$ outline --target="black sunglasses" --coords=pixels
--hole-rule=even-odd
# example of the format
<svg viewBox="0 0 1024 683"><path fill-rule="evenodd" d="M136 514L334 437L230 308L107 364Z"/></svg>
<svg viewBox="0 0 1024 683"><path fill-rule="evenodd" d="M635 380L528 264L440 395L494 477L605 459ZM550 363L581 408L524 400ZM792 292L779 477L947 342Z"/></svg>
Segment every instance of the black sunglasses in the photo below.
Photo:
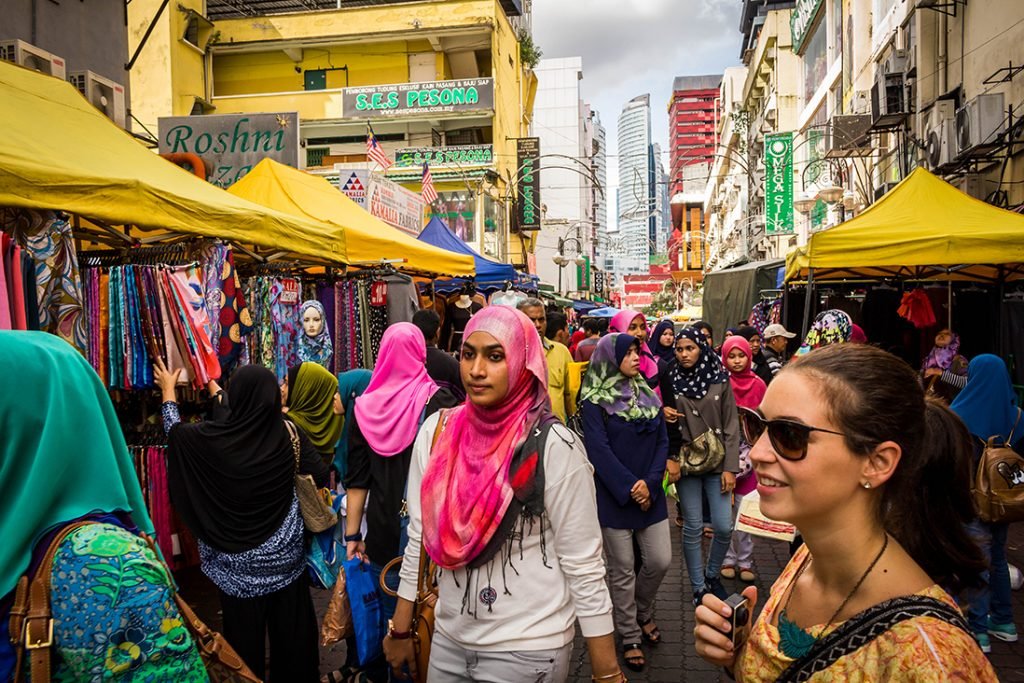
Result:
<svg viewBox="0 0 1024 683"><path fill-rule="evenodd" d="M811 433L816 431L843 436L846 436L840 432L809 426L792 420L784 419L767 420L754 410L740 406L739 417L744 436L749 445L754 445L767 429L770 443L780 457L793 461L801 460L806 457Z"/></svg>

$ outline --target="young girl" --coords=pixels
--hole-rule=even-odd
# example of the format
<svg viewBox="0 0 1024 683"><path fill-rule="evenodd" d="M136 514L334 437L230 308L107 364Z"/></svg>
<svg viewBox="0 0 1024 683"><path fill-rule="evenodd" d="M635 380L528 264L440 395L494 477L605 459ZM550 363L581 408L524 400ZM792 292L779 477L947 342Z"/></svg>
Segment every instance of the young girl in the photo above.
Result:
<svg viewBox="0 0 1024 683"><path fill-rule="evenodd" d="M722 350L724 363L730 374L730 383L737 406L755 410L759 407L767 388L764 382L751 369L752 350L742 333L726 338ZM734 530L731 543L721 571L721 577L729 579L736 578L737 572L742 581L752 584L756 579L752 561L753 541L751 535L745 532ZM740 446L740 469L734 492L734 509L738 510L744 496L756 488L757 480L753 473L749 457L750 445L743 440Z"/></svg>

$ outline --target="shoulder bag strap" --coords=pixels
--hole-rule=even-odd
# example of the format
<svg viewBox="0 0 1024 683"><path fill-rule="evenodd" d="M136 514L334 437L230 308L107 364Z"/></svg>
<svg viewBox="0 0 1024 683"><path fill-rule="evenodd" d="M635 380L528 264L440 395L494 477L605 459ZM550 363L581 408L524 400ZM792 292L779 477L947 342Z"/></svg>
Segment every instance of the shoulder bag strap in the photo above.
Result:
<svg viewBox="0 0 1024 683"><path fill-rule="evenodd" d="M1017 416L1006 443L1007 446L1011 446L1013 440L1013 436L1020 421L1022 411L1018 406L1017 411Z"/></svg>
<svg viewBox="0 0 1024 683"><path fill-rule="evenodd" d="M435 582L436 566L429 557L421 537L418 573L417 599L420 600L435 592L434 584ZM449 413L448 408L439 412L439 419L432 438L431 454L446 424Z"/></svg>
<svg viewBox="0 0 1024 683"><path fill-rule="evenodd" d="M813 675L827 669L839 659L855 652L895 626L904 621L918 617L933 617L962 630L969 635L971 631L961 612L936 598L920 596L906 596L883 602L857 615L814 644L807 654L794 662L777 679L777 683L796 683L809 680Z"/></svg>
<svg viewBox="0 0 1024 683"><path fill-rule="evenodd" d="M14 681L22 681L24 651L29 650L31 680L35 683L48 683L51 679L51 650L53 643L53 624L50 600L51 579L54 557L62 542L75 531L93 521L78 521L64 527L52 540L44 557L31 581L27 575L21 577L17 586L9 624L11 640L16 650L16 661Z"/></svg>
<svg viewBox="0 0 1024 683"><path fill-rule="evenodd" d="M288 432L294 455L296 474L298 474L300 468L301 450L301 446L299 436L297 432L297 427L289 419L284 418L285 425Z"/></svg>

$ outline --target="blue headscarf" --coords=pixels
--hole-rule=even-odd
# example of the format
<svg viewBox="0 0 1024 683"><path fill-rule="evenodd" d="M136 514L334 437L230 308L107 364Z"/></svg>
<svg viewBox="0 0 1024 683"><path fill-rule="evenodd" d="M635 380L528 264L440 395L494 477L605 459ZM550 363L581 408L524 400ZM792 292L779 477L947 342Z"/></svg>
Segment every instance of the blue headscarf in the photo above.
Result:
<svg viewBox="0 0 1024 683"><path fill-rule="evenodd" d="M344 409L345 418L340 438L336 446L334 464L339 473L339 477L343 480L347 472L347 459L349 443L349 429L350 421L349 416L353 414L355 399L365 391L372 376L372 371L365 369L356 369L338 374L338 389Z"/></svg>
<svg viewBox="0 0 1024 683"><path fill-rule="evenodd" d="M1007 438L1013 430L1013 443L1019 442L1024 435L1024 424L1020 424L1014 429L1018 415L1017 400L1008 371L1003 360L993 354L982 354L971 360L968 366L967 384L949 407L963 420L971 434L984 440L997 435Z"/></svg>

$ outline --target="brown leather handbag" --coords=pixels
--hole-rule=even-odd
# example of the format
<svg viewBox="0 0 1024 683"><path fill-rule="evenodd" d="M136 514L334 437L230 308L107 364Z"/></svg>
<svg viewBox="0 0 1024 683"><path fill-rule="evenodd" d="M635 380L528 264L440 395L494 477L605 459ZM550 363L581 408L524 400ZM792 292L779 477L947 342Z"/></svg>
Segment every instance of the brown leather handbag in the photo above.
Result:
<svg viewBox="0 0 1024 683"><path fill-rule="evenodd" d="M31 683L48 683L51 679L51 660L53 644L53 622L50 601L50 592L54 557L61 543L74 531L93 522L79 521L68 525L54 537L34 577L22 576L18 582L10 615L10 631L16 654L15 683L25 682L23 663L25 651L29 651ZM210 630L175 591L174 596L176 605L195 643L211 681L215 683L262 683L227 642L220 633ZM142 534L156 556L163 560L152 539ZM164 563L164 568L170 578L171 572Z"/></svg>

